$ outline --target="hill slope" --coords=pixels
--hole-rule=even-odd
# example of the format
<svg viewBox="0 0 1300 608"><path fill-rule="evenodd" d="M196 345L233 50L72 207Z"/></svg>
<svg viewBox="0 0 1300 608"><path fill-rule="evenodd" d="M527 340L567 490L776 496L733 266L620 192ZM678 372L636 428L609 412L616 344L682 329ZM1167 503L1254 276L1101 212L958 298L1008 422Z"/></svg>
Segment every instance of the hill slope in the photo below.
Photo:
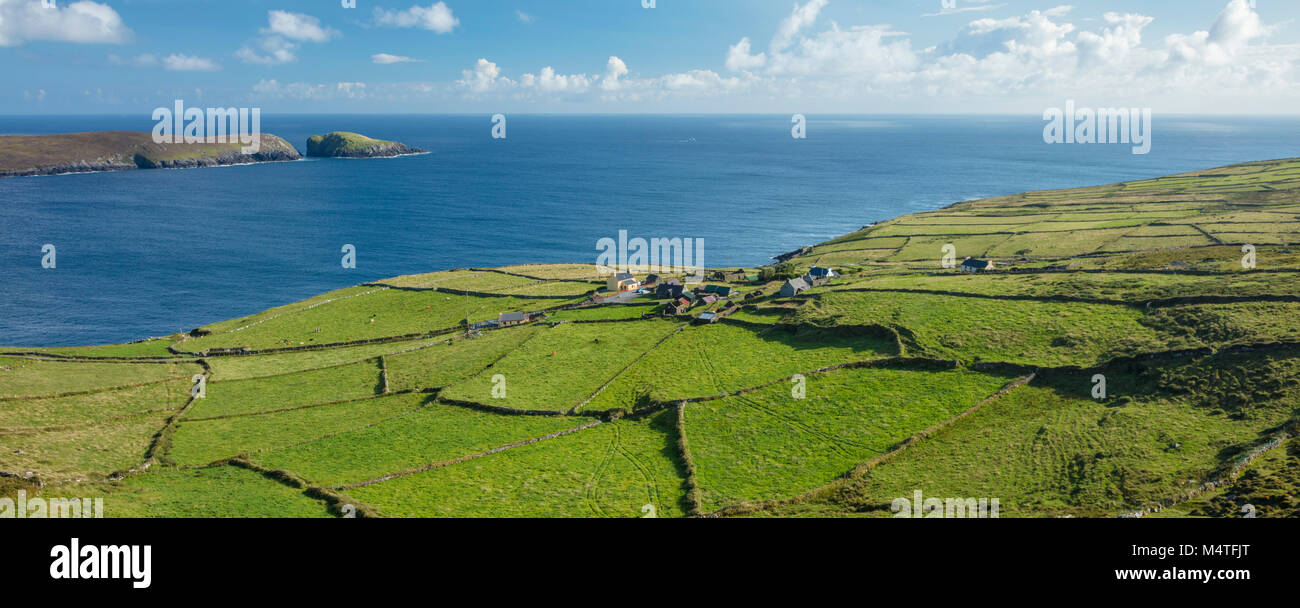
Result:
<svg viewBox="0 0 1300 608"><path fill-rule="evenodd" d="M23 387L0 402L0 491L78 496L107 491L107 514L240 516L282 503L285 515L339 514L351 503L362 516L525 516L760 515L891 516L896 498L997 499L1002 516L1228 515L1255 499L1259 516L1286 515L1294 504L1293 439L1300 428L1300 219L1300 160L1240 165L1151 180L960 203L939 211L905 216L815 246L777 270L801 272L815 264L835 266L843 276L792 297L778 295L779 281L733 281L739 310L715 323L695 323L703 310L719 312L726 301L697 306L683 315L659 315L657 304L590 306L589 293L605 285L591 265L537 265L435 272L353 287L180 335L130 345L50 349L0 349L0 386ZM494 320L503 312L544 312L531 324L469 333L460 324ZM944 265L970 257L993 260L995 270L970 273ZM206 397L187 399L192 367L204 369ZM106 448L93 455L78 448L89 442Z"/></svg>

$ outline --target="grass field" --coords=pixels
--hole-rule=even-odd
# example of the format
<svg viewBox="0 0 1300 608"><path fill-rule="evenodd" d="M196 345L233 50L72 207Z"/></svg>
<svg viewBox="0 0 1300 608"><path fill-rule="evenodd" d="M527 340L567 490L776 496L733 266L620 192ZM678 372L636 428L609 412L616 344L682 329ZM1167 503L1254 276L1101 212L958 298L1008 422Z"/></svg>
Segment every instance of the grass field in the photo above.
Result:
<svg viewBox="0 0 1300 608"><path fill-rule="evenodd" d="M104 518L184 518L207 517L244 518L294 518L333 517L322 502L304 495L302 491L288 487L252 471L231 466L220 467L156 471L97 486L90 485L52 488L41 492L42 497L103 497Z"/></svg>
<svg viewBox="0 0 1300 608"><path fill-rule="evenodd" d="M1022 388L903 452L900 456L854 477L822 499L841 509L887 515L890 502L921 488L926 496L999 498L1004 515L1061 515L1100 516L1141 508L1190 490L1274 426L1294 416L1298 391L1290 388L1254 407L1250 416L1241 420L1195 394L1180 395L1151 390L1150 375L1107 374L1111 399L1101 401L1090 398L1091 378L1082 374L1048 377ZM1246 358L1216 363L1226 366L1243 364L1259 372L1258 364ZM1170 365L1174 373L1187 371L1183 366ZM1288 363L1294 381L1296 360ZM1210 362L1200 361L1189 365L1198 367Z"/></svg>
<svg viewBox="0 0 1300 608"><path fill-rule="evenodd" d="M806 377L806 397L795 400L790 383L782 383L755 393L688 405L686 413L686 432L695 462L706 513L740 502L788 497L828 483L860 463L885 453L910 436L976 405L1009 381L1008 377L965 371L911 371L891 369L840 370Z"/></svg>
<svg viewBox="0 0 1300 608"><path fill-rule="evenodd" d="M632 409L647 395L651 401L665 402L678 399L715 395L752 387L799 373L841 363L869 360L896 354L896 348L889 340L873 335L844 331L768 329L719 324L689 328L673 337L625 372L584 409L595 411L621 408Z"/></svg>
<svg viewBox="0 0 1300 608"><path fill-rule="evenodd" d="M580 324L566 323L549 329L509 354L489 370L450 386L443 394L446 398L483 403L523 410L567 411L575 407L666 336L680 327L679 323L655 320L642 323ZM492 379L504 380L504 396L494 396L493 388L502 385Z"/></svg>
<svg viewBox="0 0 1300 608"><path fill-rule="evenodd" d="M182 422L175 434L170 455L178 464L201 465L244 454L289 446L380 422L422 407L429 399L428 395L409 394L351 401L283 412L215 419Z"/></svg>
<svg viewBox="0 0 1300 608"><path fill-rule="evenodd" d="M1300 287L1300 159L1246 164L1122 184L1001 196L895 218L816 245L774 270L800 275L814 265L833 265L842 276L789 298L777 295L781 280L735 282L742 309L719 323L699 324L689 316L660 319L658 301L562 310L605 286L593 264L534 264L407 275L342 289L177 335L121 345L0 350L0 495L22 488L47 496L105 496L109 516L318 517L336 513L329 490L393 517L679 517L698 512L728 516L887 517L897 497L997 498L1004 517L1112 516L1161 507L1160 516L1239 517L1246 500L1264 517L1294 516L1300 453L1295 438L1273 448L1280 434L1300 432ZM467 333L461 324L496 319L501 312L545 312L532 325ZM972 275L940 264L948 243L957 255L994 260L994 270ZM205 398L189 401L191 376L209 370ZM804 399L797 398L795 374L804 374Z"/></svg>
<svg viewBox="0 0 1300 608"><path fill-rule="evenodd" d="M190 419L209 418L285 409L321 403L333 402L376 395L381 392L379 367L377 361L370 360L353 364L248 380L214 381L207 385L205 398L198 399L185 415Z"/></svg>
<svg viewBox="0 0 1300 608"><path fill-rule="evenodd" d="M498 447L547 435L579 426L588 421L564 417L519 417L483 412L467 408L436 403L407 415L395 418L373 426L346 432L303 444L257 455L254 460L271 468L291 470L316 483L333 486L357 483L408 470L472 455Z"/></svg>
<svg viewBox="0 0 1300 608"><path fill-rule="evenodd" d="M391 516L504 517L642 517L650 512L642 508L651 504L658 518L682 515L683 478L674 453L675 439L671 434L673 412L663 412L650 419L603 424L587 430L448 467L352 490L347 493Z"/></svg>
<svg viewBox="0 0 1300 608"><path fill-rule="evenodd" d="M40 360L0 357L0 399L53 395L106 389L189 377L203 371L198 365L188 363L136 364Z"/></svg>

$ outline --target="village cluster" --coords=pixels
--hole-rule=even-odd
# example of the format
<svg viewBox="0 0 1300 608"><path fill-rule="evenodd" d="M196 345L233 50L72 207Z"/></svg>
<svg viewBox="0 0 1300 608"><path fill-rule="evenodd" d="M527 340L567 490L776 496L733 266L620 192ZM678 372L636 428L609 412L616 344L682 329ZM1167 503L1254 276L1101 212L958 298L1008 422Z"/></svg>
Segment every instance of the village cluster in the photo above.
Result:
<svg viewBox="0 0 1300 608"><path fill-rule="evenodd" d="M738 311L743 304L755 303L761 298L774 296L787 298L797 296L809 289L824 285L842 274L831 268L814 266L805 274L782 281L762 279L757 272L744 269L720 270L707 274L702 273L673 276L649 274L640 279L632 272L616 272L608 275L604 290L597 290L578 307L621 305L642 305L651 299L661 304L643 316L681 317L694 316L693 322L700 324L714 323ZM472 324L469 329L473 331L510 327L545 319L545 312L503 312L495 319Z"/></svg>

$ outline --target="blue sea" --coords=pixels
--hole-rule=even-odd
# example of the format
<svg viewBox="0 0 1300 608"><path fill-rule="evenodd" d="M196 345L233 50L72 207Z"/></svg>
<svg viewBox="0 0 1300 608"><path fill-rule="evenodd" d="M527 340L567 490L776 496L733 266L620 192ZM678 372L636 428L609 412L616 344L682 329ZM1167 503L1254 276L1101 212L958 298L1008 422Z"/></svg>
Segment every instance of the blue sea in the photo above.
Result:
<svg viewBox="0 0 1300 608"><path fill-rule="evenodd" d="M1042 189L1095 185L1257 160L1300 156L1300 120L1256 117L1156 117L1151 153L1133 156L1128 145L1044 145L1040 117L808 116L807 139L792 139L790 116L621 116L515 115L508 117L507 140L492 140L490 116L263 115L262 128L304 149L308 136L341 129L427 148L432 154L391 159L320 160L205 169L137 171L0 179L0 346L45 346L113 343L167 334L281 305L337 288L396 275L455 268L537 262L596 262L596 241L627 229L629 236L703 238L707 266L760 265L776 255L903 214L936 209L958 201ZM140 116L0 116L0 135L111 130L150 131L154 121ZM357 269L343 269L340 263L344 243L357 246ZM57 269L40 267L44 243L57 246Z"/></svg>

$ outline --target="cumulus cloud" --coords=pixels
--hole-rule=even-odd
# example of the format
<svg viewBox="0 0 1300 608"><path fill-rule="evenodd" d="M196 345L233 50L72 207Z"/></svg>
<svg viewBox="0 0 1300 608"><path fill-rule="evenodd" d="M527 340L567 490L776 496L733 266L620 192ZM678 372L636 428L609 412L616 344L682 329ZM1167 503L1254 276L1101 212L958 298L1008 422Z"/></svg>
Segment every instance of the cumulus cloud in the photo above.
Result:
<svg viewBox="0 0 1300 608"><path fill-rule="evenodd" d="M164 69L171 71L215 71L220 69L220 65L209 59L181 54L172 54L162 58L161 62Z"/></svg>
<svg viewBox="0 0 1300 608"><path fill-rule="evenodd" d="M1199 63L1214 65L1227 65L1254 40L1269 35L1270 29L1264 26L1259 16L1250 6L1248 0L1233 0L1220 14L1209 31L1198 31L1189 35L1173 34L1166 38L1171 60L1178 64Z"/></svg>
<svg viewBox="0 0 1300 608"><path fill-rule="evenodd" d="M250 64L275 65L293 62L297 60L296 52L298 45L279 36L268 36L250 45L245 45L235 52L235 56L245 62Z"/></svg>
<svg viewBox="0 0 1300 608"><path fill-rule="evenodd" d="M500 76L501 71L498 65L484 58L479 58L472 69L462 71L462 79L457 81L457 85L465 88L474 93L483 93L502 88L507 88L514 86L514 82Z"/></svg>
<svg viewBox="0 0 1300 608"><path fill-rule="evenodd" d="M278 10L273 10L268 12L268 27L262 30L263 34L278 35L291 40L301 41L324 42L339 35L337 31L327 27L323 27L318 19L309 15Z"/></svg>
<svg viewBox="0 0 1300 608"><path fill-rule="evenodd" d="M536 17L521 10L516 10L515 12L518 20L523 23L530 24L536 21Z"/></svg>
<svg viewBox="0 0 1300 608"><path fill-rule="evenodd" d="M48 41L78 43L123 43L132 39L132 32L114 10L106 4L90 1L79 1L64 5L60 3L53 8L46 8L40 1L18 0L0 0L0 47L18 46L30 41Z"/></svg>
<svg viewBox="0 0 1300 608"><path fill-rule="evenodd" d="M236 51L235 56L247 64L276 65L297 61L297 50L302 42L324 43L340 35L336 30L321 25L320 20L309 15L278 10L270 10L268 14L268 26L259 30L263 37L251 43L246 44Z"/></svg>
<svg viewBox="0 0 1300 608"><path fill-rule="evenodd" d="M822 8L827 5L829 0L810 0L802 6L796 4L791 14L781 22L776 33L771 42L771 48L775 51L783 50L789 46L799 32L815 22Z"/></svg>
<svg viewBox="0 0 1300 608"><path fill-rule="evenodd" d="M376 64L390 64L412 62L418 62L420 60L405 56L394 55L386 53L379 53L371 56L372 62Z"/></svg>
<svg viewBox="0 0 1300 608"><path fill-rule="evenodd" d="M374 10L374 22L379 25L406 28L418 27L440 34L450 33L453 29L459 25L459 19L454 16L452 11L445 3L440 1L427 7L416 5L402 11L391 11L380 8Z"/></svg>
<svg viewBox="0 0 1300 608"><path fill-rule="evenodd" d="M766 63L767 59L766 54L761 52L756 55L751 54L751 43L749 37L744 37L737 44L730 47L728 53L725 64L728 70L735 71L743 71L750 70L762 67Z"/></svg>
<svg viewBox="0 0 1300 608"><path fill-rule="evenodd" d="M607 67L605 76L601 81L601 88L607 91L612 91L617 90L621 87L619 79L628 74L628 69L625 62L616 56L611 56L607 62Z"/></svg>

